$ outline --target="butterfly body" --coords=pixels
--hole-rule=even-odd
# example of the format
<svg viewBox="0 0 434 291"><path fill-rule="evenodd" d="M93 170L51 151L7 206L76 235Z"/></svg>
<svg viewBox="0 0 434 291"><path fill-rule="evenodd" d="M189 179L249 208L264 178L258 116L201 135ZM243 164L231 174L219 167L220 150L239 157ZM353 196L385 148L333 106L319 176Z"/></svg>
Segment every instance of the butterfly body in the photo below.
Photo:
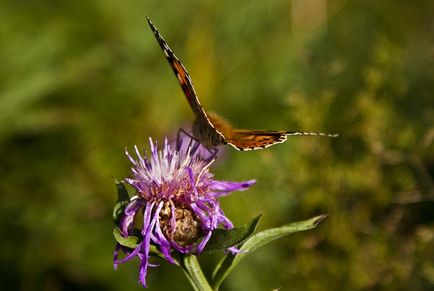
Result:
<svg viewBox="0 0 434 291"><path fill-rule="evenodd" d="M228 144L241 151L261 149L286 141L288 135L312 135L336 137L336 134L328 134L312 132L296 132L273 130L251 130L235 129L224 119L214 113L207 113L203 108L194 89L192 79L183 65L175 55L151 21L147 18L150 27L164 53L178 80L189 104L196 117L192 127L193 135L196 138L204 145L209 148L214 148L220 145Z"/></svg>
<svg viewBox="0 0 434 291"><path fill-rule="evenodd" d="M223 134L221 130L227 127L227 124L222 119L217 117L217 115L208 112L207 119L205 119L201 116L197 116L193 124L192 129L193 136L199 140L202 144L209 148L213 148L220 145L226 144L226 138ZM209 124L208 119L212 124L212 126Z"/></svg>

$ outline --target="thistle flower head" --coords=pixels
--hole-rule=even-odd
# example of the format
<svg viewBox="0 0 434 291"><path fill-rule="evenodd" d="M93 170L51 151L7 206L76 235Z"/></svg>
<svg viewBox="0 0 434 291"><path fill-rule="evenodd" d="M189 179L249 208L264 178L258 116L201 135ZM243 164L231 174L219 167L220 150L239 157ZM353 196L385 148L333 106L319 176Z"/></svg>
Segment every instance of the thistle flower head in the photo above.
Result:
<svg viewBox="0 0 434 291"><path fill-rule="evenodd" d="M122 213L119 224L122 235L126 237L136 235L139 227L141 242L135 249L123 249L126 254L126 258L118 259L118 250L122 247L117 245L114 262L115 266L137 256L140 260L140 282L146 287L146 276L148 266L154 266L149 263L149 253L151 244L157 246L168 262L175 263L170 251L177 251L184 254L193 253L199 254L204 248L211 236L213 231L220 226L228 229L234 226L224 214L217 199L234 191L247 189L256 181L234 182L214 180L209 168L215 159L215 154L209 151L189 136L178 137L176 144L173 148L166 139L163 147L160 151L150 138L150 156L140 154L138 147L134 147L136 159L127 151L125 152L132 164L132 177L124 180L136 189L136 195L132 197Z"/></svg>

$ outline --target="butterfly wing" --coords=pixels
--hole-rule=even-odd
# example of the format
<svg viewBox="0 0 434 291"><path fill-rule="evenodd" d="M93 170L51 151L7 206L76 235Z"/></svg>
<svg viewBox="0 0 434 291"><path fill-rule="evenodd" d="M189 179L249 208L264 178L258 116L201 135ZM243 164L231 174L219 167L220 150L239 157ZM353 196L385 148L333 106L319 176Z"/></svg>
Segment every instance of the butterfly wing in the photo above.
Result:
<svg viewBox="0 0 434 291"><path fill-rule="evenodd" d="M283 143L287 138L287 132L283 131L252 130L233 130L230 135L226 140L228 144L239 150L243 151L252 150L263 149L278 143Z"/></svg>
<svg viewBox="0 0 434 291"><path fill-rule="evenodd" d="M148 17L147 19L150 27L165 55L176 76L187 99L194 113L198 116L206 117L206 114L201 105L199 101L196 93L190 76L184 66L174 54L162 36L158 31Z"/></svg>
<svg viewBox="0 0 434 291"><path fill-rule="evenodd" d="M217 130L211 121L200 103L194 88L192 80L186 69L172 51L161 35L147 16L147 20L152 31L164 53L177 78L191 108L196 116L196 124L199 124L201 135L199 138L206 136L207 140L210 136L211 144L216 145L224 143L225 138L222 133ZM206 139L204 142L208 142Z"/></svg>
<svg viewBox="0 0 434 291"><path fill-rule="evenodd" d="M276 144L285 142L287 140L287 136L292 135L302 135L319 136L336 137L338 134L329 134L318 132L294 132L284 131L262 130L232 130L230 134L226 139L226 142L235 148L242 151L262 149L269 147Z"/></svg>

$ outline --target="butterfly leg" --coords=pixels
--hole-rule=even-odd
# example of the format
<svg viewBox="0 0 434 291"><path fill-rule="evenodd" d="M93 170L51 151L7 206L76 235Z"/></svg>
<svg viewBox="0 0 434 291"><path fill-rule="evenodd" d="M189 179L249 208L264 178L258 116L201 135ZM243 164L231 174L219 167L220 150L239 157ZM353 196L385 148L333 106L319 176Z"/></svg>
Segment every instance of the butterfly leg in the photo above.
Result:
<svg viewBox="0 0 434 291"><path fill-rule="evenodd" d="M208 152L210 156L210 160L215 158L217 156L218 150L216 147L210 148L206 147L200 143L200 141L191 134L183 129L181 127L178 131L177 135L176 144L176 149L179 151L181 149L183 140L182 134L190 138L189 143L187 147L191 147L192 152L194 152L199 149L200 146ZM208 160L208 159L209 158L205 159ZM192 144L195 143L194 145Z"/></svg>
<svg viewBox="0 0 434 291"><path fill-rule="evenodd" d="M186 131L184 129L180 128L177 133L176 144L176 149L178 152L181 148L182 144L182 138L181 134L183 134L190 138L190 141L188 147L190 147L194 139L198 144L199 142L196 138Z"/></svg>

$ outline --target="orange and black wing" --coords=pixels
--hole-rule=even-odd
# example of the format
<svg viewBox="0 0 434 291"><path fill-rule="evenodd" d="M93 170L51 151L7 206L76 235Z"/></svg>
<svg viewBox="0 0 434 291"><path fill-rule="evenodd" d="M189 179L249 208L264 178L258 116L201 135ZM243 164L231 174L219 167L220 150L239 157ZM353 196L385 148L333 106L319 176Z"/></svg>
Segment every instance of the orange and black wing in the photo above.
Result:
<svg viewBox="0 0 434 291"><path fill-rule="evenodd" d="M336 137L338 134L329 134L318 132L294 132L284 131L262 130L232 130L230 136L226 138L227 143L237 149L242 151L262 149L269 147L276 144L285 142L287 140L287 136L292 135L302 135L319 136Z"/></svg>
<svg viewBox="0 0 434 291"><path fill-rule="evenodd" d="M205 119L209 122L207 115L204 110L200 103L194 88L191 78L186 69L176 56L174 54L162 36L147 16L147 20L152 31L164 53L178 80L190 106L194 113L197 117Z"/></svg>
<svg viewBox="0 0 434 291"><path fill-rule="evenodd" d="M207 129L212 132L212 137L218 137L218 140L224 141L226 139L221 132L217 130L209 118L207 114L200 103L197 95L194 88L192 80L186 69L172 51L161 35L153 24L147 16L147 20L152 31L164 53L177 78L191 108L196 116L197 120L204 123Z"/></svg>
<svg viewBox="0 0 434 291"><path fill-rule="evenodd" d="M283 131L242 130L232 130L230 137L226 141L235 148L242 151L261 149L266 148L278 143L282 143L287 140L287 132Z"/></svg>

